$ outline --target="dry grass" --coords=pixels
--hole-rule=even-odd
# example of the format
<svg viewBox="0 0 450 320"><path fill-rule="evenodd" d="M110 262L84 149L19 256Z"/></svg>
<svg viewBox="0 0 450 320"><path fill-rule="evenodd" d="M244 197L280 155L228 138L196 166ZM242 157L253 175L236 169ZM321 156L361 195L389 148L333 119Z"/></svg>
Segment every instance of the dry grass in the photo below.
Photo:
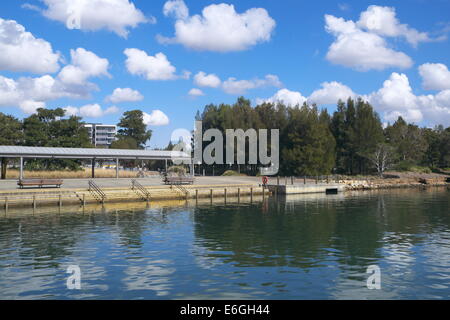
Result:
<svg viewBox="0 0 450 320"><path fill-rule="evenodd" d="M60 179L76 179L91 178L91 169L85 169L80 171L24 171L24 178L28 178L30 179L37 178ZM116 178L116 173L115 169L105 169L95 168L95 174L96 178ZM124 178L137 178L137 172L120 170L119 173L119 177ZM11 169L7 171L7 179L18 179L19 175L19 171ZM146 172L145 175L155 174L151 172Z"/></svg>

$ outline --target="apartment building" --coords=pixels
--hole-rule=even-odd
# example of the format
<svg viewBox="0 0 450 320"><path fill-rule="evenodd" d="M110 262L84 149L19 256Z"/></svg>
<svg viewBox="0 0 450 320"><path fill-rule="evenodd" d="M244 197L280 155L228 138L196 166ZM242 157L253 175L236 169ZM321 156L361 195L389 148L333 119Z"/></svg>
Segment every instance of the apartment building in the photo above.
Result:
<svg viewBox="0 0 450 320"><path fill-rule="evenodd" d="M112 142L116 140L117 129L116 125L99 124L93 123L85 124L85 126L88 130L88 133L93 145L97 147L102 147L109 148Z"/></svg>

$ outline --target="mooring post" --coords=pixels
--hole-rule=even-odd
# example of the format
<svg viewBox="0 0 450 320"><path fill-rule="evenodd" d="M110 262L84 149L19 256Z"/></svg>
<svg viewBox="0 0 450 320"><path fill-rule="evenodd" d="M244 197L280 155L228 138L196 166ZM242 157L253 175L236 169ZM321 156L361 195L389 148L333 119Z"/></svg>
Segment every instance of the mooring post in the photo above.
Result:
<svg viewBox="0 0 450 320"><path fill-rule="evenodd" d="M306 176L304 176L304 184L306 184Z"/></svg>
<svg viewBox="0 0 450 320"><path fill-rule="evenodd" d="M224 201L226 205L227 202L227 190L225 187L224 192Z"/></svg>
<svg viewBox="0 0 450 320"><path fill-rule="evenodd" d="M279 176L277 176L277 184L279 187Z"/></svg>
<svg viewBox="0 0 450 320"><path fill-rule="evenodd" d="M86 203L85 198L85 193L83 193L82 198L82 203L83 207L84 207Z"/></svg>
<svg viewBox="0 0 450 320"><path fill-rule="evenodd" d="M252 204L253 201L253 189L251 186L250 191L250 198ZM264 191L264 186L263 189Z"/></svg>
<svg viewBox="0 0 450 320"><path fill-rule="evenodd" d="M240 203L240 188L238 188L238 203Z"/></svg>
<svg viewBox="0 0 450 320"><path fill-rule="evenodd" d="M196 189L195 192L195 197L197 203L198 201L198 189Z"/></svg>
<svg viewBox="0 0 450 320"><path fill-rule="evenodd" d="M59 207L63 206L62 205L62 196L60 192L59 197Z"/></svg>
<svg viewBox="0 0 450 320"><path fill-rule="evenodd" d="M36 197L37 196L33 195L33 209L36 209Z"/></svg>
<svg viewBox="0 0 450 320"><path fill-rule="evenodd" d="M295 177L291 176L291 185L294 185L294 178Z"/></svg>
<svg viewBox="0 0 450 320"><path fill-rule="evenodd" d="M8 198L6 195L5 200L5 209L7 212L8 208Z"/></svg>
<svg viewBox="0 0 450 320"><path fill-rule="evenodd" d="M316 176L316 180L315 183L318 184L318 176Z"/></svg>
<svg viewBox="0 0 450 320"><path fill-rule="evenodd" d="M285 178L285 185L287 185L287 182L288 178L286 176Z"/></svg>
<svg viewBox="0 0 450 320"><path fill-rule="evenodd" d="M262 190L263 196L263 201L265 198L265 190L263 186Z"/></svg>

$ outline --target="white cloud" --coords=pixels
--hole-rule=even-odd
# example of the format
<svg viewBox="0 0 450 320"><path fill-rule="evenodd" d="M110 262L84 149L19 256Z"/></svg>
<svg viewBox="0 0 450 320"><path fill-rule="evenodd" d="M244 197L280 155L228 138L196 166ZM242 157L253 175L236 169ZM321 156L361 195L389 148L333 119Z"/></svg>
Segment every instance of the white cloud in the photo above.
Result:
<svg viewBox="0 0 450 320"><path fill-rule="evenodd" d="M66 115L75 115L88 118L99 118L106 115L111 114L113 114L119 112L119 110L116 106L112 106L104 110L102 108L99 104L88 104L79 108L71 106L69 106L62 108L66 111Z"/></svg>
<svg viewBox="0 0 450 320"><path fill-rule="evenodd" d="M134 102L143 100L143 96L139 91L131 89L132 88L116 88L111 95L106 98L106 100L111 102L113 103L130 102Z"/></svg>
<svg viewBox="0 0 450 320"><path fill-rule="evenodd" d="M49 19L58 21L63 23L70 29L78 29L92 31L104 29L114 32L122 37L127 37L129 28L135 28L138 24L148 22L155 22L155 18L151 17L147 19L142 12L135 7L133 3L128 0L41 0L46 4L47 8L41 10L42 14Z"/></svg>
<svg viewBox="0 0 450 320"><path fill-rule="evenodd" d="M429 37L428 33L424 32L420 32L413 28L411 28L406 24L402 24L397 20L395 8L391 7L385 7L374 5L370 5L367 10L361 13L360 18L357 24L359 27L382 36L393 37L403 37L412 45L416 47L419 42L427 42L439 40L443 40L444 38L433 39Z"/></svg>
<svg viewBox="0 0 450 320"><path fill-rule="evenodd" d="M275 104L279 102L291 106L303 105L304 102L306 102L307 98L303 96L300 92L295 91L291 91L285 88L284 89L280 89L275 95L269 98L264 100L260 99L257 99L257 103L260 104L264 102L273 103Z"/></svg>
<svg viewBox="0 0 450 320"><path fill-rule="evenodd" d="M58 62L60 58L59 53L53 52L52 47L50 43L42 39L35 38L31 33L26 31L24 27L13 20L5 20L0 17L0 70L5 70L17 72L29 72L39 74L56 72L59 68Z"/></svg>
<svg viewBox="0 0 450 320"><path fill-rule="evenodd" d="M42 102L31 100L25 100L21 102L20 102L19 106L22 111L26 114L31 114L35 113L38 108L45 108L46 106L44 102Z"/></svg>
<svg viewBox="0 0 450 320"><path fill-rule="evenodd" d="M21 77L16 80L0 76L0 106L11 106L21 108L24 112L28 113L34 109L37 104L40 108L48 101L62 98L85 99L90 97L90 91L97 90L97 86L87 81L88 78L103 75L109 76L107 71L108 65L108 60L99 58L94 54L82 48L71 51L72 59L72 63L63 68L55 78L49 75L45 75L40 77Z"/></svg>
<svg viewBox="0 0 450 320"><path fill-rule="evenodd" d="M216 74L211 74L207 75L205 72L201 71L194 76L194 83L199 86L204 87L209 87L216 88L220 86L221 82L220 78L215 75Z"/></svg>
<svg viewBox="0 0 450 320"><path fill-rule="evenodd" d="M73 85L84 85L89 77L106 76L110 77L108 71L109 63L107 59L101 58L92 52L88 51L83 48L78 48L75 50L71 50L71 64L64 67L59 74L58 77L64 84Z"/></svg>
<svg viewBox="0 0 450 320"><path fill-rule="evenodd" d="M381 70L392 67L405 68L411 67L413 63L412 59L404 53L389 48L385 40L377 34L364 31L358 28L356 24L351 20L347 21L341 18L338 18L331 15L325 15L326 25L326 30L335 36L335 40L330 46L326 57L330 62L352 68L361 71L365 71L373 69L377 70Z"/></svg>
<svg viewBox="0 0 450 320"><path fill-rule="evenodd" d="M422 78L422 85L424 89L431 90L443 90L450 89L450 72L445 64L438 63L427 63L419 66L419 72Z"/></svg>
<svg viewBox="0 0 450 320"><path fill-rule="evenodd" d="M186 78L186 71L183 76L177 76L175 73L176 69L170 62L164 53L158 53L154 56L150 56L144 51L137 49L133 48L129 48L124 51L124 53L127 57L126 61L126 65L127 69L131 74L145 77L148 80L173 80L179 78Z"/></svg>
<svg viewBox="0 0 450 320"><path fill-rule="evenodd" d="M416 96L413 92L408 79L405 74L392 73L389 79L385 81L382 88L376 92L372 93L366 97L368 100L377 110L382 112L385 119L391 121L395 121L398 116L402 116L408 121L418 123L423 121L429 124L437 124L450 125L450 90L441 91L436 95L426 95Z"/></svg>
<svg viewBox="0 0 450 320"><path fill-rule="evenodd" d="M347 86L335 81L331 82L325 82L321 84L322 88L314 91L309 97L308 100L309 102L319 104L317 105L330 104L336 104L338 100L346 101L350 97L354 98L357 95Z"/></svg>
<svg viewBox="0 0 450 320"><path fill-rule="evenodd" d="M224 91L229 94L235 94L233 95L244 94L248 90L263 87L270 86L279 87L282 85L278 77L275 75L268 74L270 75L266 75L264 79L258 79L258 78L251 80L238 80L233 77L228 78L228 80L224 81L222 85Z"/></svg>
<svg viewBox="0 0 450 320"><path fill-rule="evenodd" d="M172 0L172 1L168 1L164 4L163 11L164 15L167 16L172 16L177 19L181 19L183 20L189 17L189 10L183 0Z"/></svg>
<svg viewBox="0 0 450 320"><path fill-rule="evenodd" d="M193 88L187 93L191 96L195 97L199 96L203 96L204 95L203 91L197 88Z"/></svg>
<svg viewBox="0 0 450 320"><path fill-rule="evenodd" d="M169 118L160 110L154 110L149 114L143 111L143 119L144 123L148 126L161 126L168 125L169 123Z"/></svg>
<svg viewBox="0 0 450 320"><path fill-rule="evenodd" d="M177 19L175 23L175 38L167 38L160 36L157 38L164 43L179 43L191 49L224 52L245 50L259 43L269 41L276 24L265 9L261 8L252 8L242 13L237 13L233 5L223 3L219 4L212 4L204 8L201 15L197 15L189 16L188 9L182 0L175 1L167 1L164 7L164 14L173 16Z"/></svg>

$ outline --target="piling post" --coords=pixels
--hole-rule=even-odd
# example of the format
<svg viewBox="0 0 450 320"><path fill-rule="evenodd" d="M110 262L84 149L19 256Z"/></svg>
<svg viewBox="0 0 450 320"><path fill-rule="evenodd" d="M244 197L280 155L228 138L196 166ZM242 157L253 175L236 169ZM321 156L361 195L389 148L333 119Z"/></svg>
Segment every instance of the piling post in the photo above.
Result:
<svg viewBox="0 0 450 320"><path fill-rule="evenodd" d="M224 191L224 201L226 205L227 202L227 188L225 188Z"/></svg>
<svg viewBox="0 0 450 320"><path fill-rule="evenodd" d="M287 182L288 178L286 176L285 178L285 185L287 185Z"/></svg>
<svg viewBox="0 0 450 320"><path fill-rule="evenodd" d="M253 201L253 189L251 186L250 191L250 200L252 204ZM264 191L264 186L263 189Z"/></svg>
<svg viewBox="0 0 450 320"><path fill-rule="evenodd" d="M37 196L33 195L33 209L36 209L36 197Z"/></svg>
<svg viewBox="0 0 450 320"><path fill-rule="evenodd" d="M86 203L85 198L85 193L83 193L82 198L82 204L84 208Z"/></svg>
<svg viewBox="0 0 450 320"><path fill-rule="evenodd" d="M295 177L291 176L291 185L294 185L294 178Z"/></svg>
<svg viewBox="0 0 450 320"><path fill-rule="evenodd" d="M279 187L279 176L277 176L277 184Z"/></svg>
<svg viewBox="0 0 450 320"><path fill-rule="evenodd" d="M195 192L195 197L197 203L198 201L198 189L196 189Z"/></svg>
<svg viewBox="0 0 450 320"><path fill-rule="evenodd" d="M60 192L59 197L59 206L61 209L62 205L62 196Z"/></svg>
<svg viewBox="0 0 450 320"><path fill-rule="evenodd" d="M240 203L240 188L238 188L238 203Z"/></svg>
<svg viewBox="0 0 450 320"><path fill-rule="evenodd" d="M304 176L304 184L306 184L306 176Z"/></svg>
<svg viewBox="0 0 450 320"><path fill-rule="evenodd" d="M5 210L8 211L8 198L6 195L5 200Z"/></svg>

